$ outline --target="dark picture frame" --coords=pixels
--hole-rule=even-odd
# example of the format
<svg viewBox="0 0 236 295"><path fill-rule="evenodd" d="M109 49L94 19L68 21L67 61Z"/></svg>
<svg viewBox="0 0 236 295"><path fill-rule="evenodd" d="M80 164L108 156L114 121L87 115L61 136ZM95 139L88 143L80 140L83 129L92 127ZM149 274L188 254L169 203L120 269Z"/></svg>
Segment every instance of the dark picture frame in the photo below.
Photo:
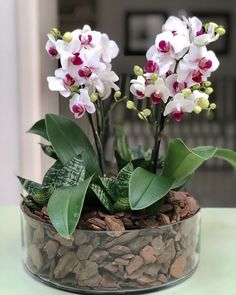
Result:
<svg viewBox="0 0 236 295"><path fill-rule="evenodd" d="M125 21L124 44L124 55L144 55L149 47L155 43L155 36L162 31L162 26L165 22L168 16L166 12L160 11L139 11L135 12L127 12L125 16Z"/></svg>
<svg viewBox="0 0 236 295"><path fill-rule="evenodd" d="M231 14L228 12L218 12L210 11L212 12L197 11L193 11L191 12L192 16L198 17L201 20L203 24L210 22L214 22L219 25L223 25L226 30L226 34L225 35L220 37L217 41L212 43L208 45L208 50L213 50L218 56L218 54L223 55L229 54L230 50L231 28L231 22L232 22L231 18Z"/></svg>

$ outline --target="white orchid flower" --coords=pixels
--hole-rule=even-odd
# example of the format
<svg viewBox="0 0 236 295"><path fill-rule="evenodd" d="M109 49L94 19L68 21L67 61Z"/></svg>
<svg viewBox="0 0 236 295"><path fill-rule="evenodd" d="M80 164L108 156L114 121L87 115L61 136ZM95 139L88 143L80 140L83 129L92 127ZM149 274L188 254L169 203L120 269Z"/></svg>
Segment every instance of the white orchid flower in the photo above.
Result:
<svg viewBox="0 0 236 295"><path fill-rule="evenodd" d="M79 40L82 47L87 48L85 49L95 48L100 41L101 37L101 33L97 31L92 31L90 27L91 26L85 25L84 26L82 30L80 29L75 30L72 32L73 40Z"/></svg>
<svg viewBox="0 0 236 295"><path fill-rule="evenodd" d="M145 92L145 96L151 98L153 104L159 104L162 100L165 104L166 103L170 95L170 92L168 88L166 87L165 86L164 80L160 78L158 78L153 84L149 84L146 88Z"/></svg>
<svg viewBox="0 0 236 295"><path fill-rule="evenodd" d="M55 70L55 77L47 77L48 85L50 90L53 91L59 91L61 95L65 97L69 97L71 94L70 87L74 85L76 81L75 80L69 73L64 72L62 68Z"/></svg>
<svg viewBox="0 0 236 295"><path fill-rule="evenodd" d="M75 118L82 118L86 111L91 114L92 112L93 114L96 110L95 105L91 102L89 94L87 89L81 89L80 92L80 94L74 94L69 103L71 112L74 113Z"/></svg>
<svg viewBox="0 0 236 295"><path fill-rule="evenodd" d="M47 35L49 40L46 43L46 44L45 48L49 55L54 58L59 59L60 57L60 55L59 55L56 43L57 42L52 34L49 34Z"/></svg>
<svg viewBox="0 0 236 295"><path fill-rule="evenodd" d="M170 31L175 35L182 35L186 37L188 40L189 36L189 29L187 28L187 24L179 18L174 16L170 16L166 21L162 28L162 31Z"/></svg>
<svg viewBox="0 0 236 295"><path fill-rule="evenodd" d="M110 63L112 59L116 57L118 55L119 51L119 49L116 43L112 40L110 40L106 33L101 35L100 45L101 49L100 48L101 56L102 60L106 63Z"/></svg>
<svg viewBox="0 0 236 295"><path fill-rule="evenodd" d="M169 90L170 92L170 96L172 96L172 97L176 94L180 92L185 88L187 88L188 87L187 82L178 82L178 78L177 74L172 74L168 76L165 81L166 86Z"/></svg>
<svg viewBox="0 0 236 295"><path fill-rule="evenodd" d="M189 87L197 83L200 83L207 80L211 73L217 69L219 65L219 62L214 52L212 51L207 51L206 46L199 47L193 44L189 48L189 53L185 55L183 59L181 60L177 69L178 81L181 82L187 82L188 86Z"/></svg>
<svg viewBox="0 0 236 295"><path fill-rule="evenodd" d="M130 91L137 99L141 99L145 98L146 82L145 78L142 76L138 76L137 79L133 79L130 81L131 85L130 87Z"/></svg>
<svg viewBox="0 0 236 295"><path fill-rule="evenodd" d="M215 27L213 23L209 23L207 30L203 26L202 22L196 17L192 17L190 18L184 18L185 23L189 26L190 30L190 36L191 40L195 45L200 46L205 46L210 43L215 41L219 38L219 34L216 34L215 31Z"/></svg>
<svg viewBox="0 0 236 295"><path fill-rule="evenodd" d="M185 113L191 113L194 109L196 105L196 103L190 99L185 98L183 94L181 93L179 93L174 96L174 98L168 103L167 104L165 108L164 115L165 116L172 114L172 116L176 122L180 122L182 119Z"/></svg>

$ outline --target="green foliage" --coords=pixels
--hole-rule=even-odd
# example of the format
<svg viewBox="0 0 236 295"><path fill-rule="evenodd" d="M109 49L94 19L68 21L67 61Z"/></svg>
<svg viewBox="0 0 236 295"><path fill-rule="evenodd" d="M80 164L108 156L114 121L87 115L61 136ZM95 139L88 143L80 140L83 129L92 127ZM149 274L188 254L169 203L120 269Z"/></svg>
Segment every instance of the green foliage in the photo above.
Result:
<svg viewBox="0 0 236 295"><path fill-rule="evenodd" d="M94 193L100 201L105 208L111 213L115 212L114 211L113 205L111 199L108 194L100 185L93 183L91 183L90 186L90 188Z"/></svg>
<svg viewBox="0 0 236 295"><path fill-rule="evenodd" d="M58 157L63 165L66 165L73 158L78 155L82 155L83 162L86 168L86 177L90 176L94 174L101 174L100 168L98 162L97 156L90 142L87 137L79 126L72 121L62 116L58 116L53 114L47 114L45 120L47 132L48 137Z"/></svg>
<svg viewBox="0 0 236 295"><path fill-rule="evenodd" d="M128 162L132 160L128 145L128 140L123 128L121 125L116 124L114 125L113 126L116 134L117 146L117 150L119 154L122 159Z"/></svg>
<svg viewBox="0 0 236 295"><path fill-rule="evenodd" d="M27 132L32 133L38 135L42 137L48 141L49 141L49 140L46 128L45 120L43 119L42 119L38 121L30 128L31 129Z"/></svg>
<svg viewBox="0 0 236 295"><path fill-rule="evenodd" d="M56 154L51 145L47 145L42 143L40 143L40 145L44 153L48 156L57 160L58 158Z"/></svg>
<svg viewBox="0 0 236 295"><path fill-rule="evenodd" d="M92 176L76 186L71 186L55 189L52 195L49 200L48 205L48 213L50 218L53 225L60 235L67 239L70 239L79 221L86 193L93 176Z"/></svg>
<svg viewBox="0 0 236 295"><path fill-rule="evenodd" d="M140 210L146 208L150 206L165 196L170 190L174 182L174 180L170 178L163 176L159 176L155 174L151 173L146 170L142 168L138 168L133 171L130 181L129 192L129 198L130 206L132 210Z"/></svg>
<svg viewBox="0 0 236 295"><path fill-rule="evenodd" d="M54 189L51 187L44 187L40 189L37 193L32 196L33 199L35 203L37 203L39 205L45 206L48 202L51 195Z"/></svg>
<svg viewBox="0 0 236 295"><path fill-rule="evenodd" d="M35 182L30 180L25 179L19 176L17 176L21 184L24 189L29 195L33 195L37 193L42 187L41 184Z"/></svg>

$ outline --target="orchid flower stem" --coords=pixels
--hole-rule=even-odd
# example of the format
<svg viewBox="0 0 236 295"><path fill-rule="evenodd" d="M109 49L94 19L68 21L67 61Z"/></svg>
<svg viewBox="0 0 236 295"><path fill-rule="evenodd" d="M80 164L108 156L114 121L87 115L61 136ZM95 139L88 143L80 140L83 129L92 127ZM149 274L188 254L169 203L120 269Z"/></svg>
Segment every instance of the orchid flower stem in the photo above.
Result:
<svg viewBox="0 0 236 295"><path fill-rule="evenodd" d="M95 128L92 116L91 114L87 113L88 115L88 119L91 126L95 143L97 154L99 162L100 167L101 169L102 175L104 174L104 170L103 153L103 147L102 147L100 139L98 133Z"/></svg>

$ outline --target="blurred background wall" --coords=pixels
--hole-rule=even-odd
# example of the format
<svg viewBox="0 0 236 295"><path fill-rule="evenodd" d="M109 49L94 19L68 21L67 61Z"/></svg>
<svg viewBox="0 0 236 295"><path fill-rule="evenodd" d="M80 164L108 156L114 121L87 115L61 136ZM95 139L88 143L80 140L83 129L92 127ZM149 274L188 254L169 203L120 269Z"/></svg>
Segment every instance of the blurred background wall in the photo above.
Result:
<svg viewBox="0 0 236 295"><path fill-rule="evenodd" d="M215 92L212 96L218 106L215 116L209 123L203 115L197 118L193 116L179 125L170 124L167 131L162 150L164 150L166 141L173 137L180 136L191 146L202 144L210 144L230 147L236 149L236 67L236 8L234 0L217 1L209 0L188 1L184 0L86 0L0 0L0 23L4 37L1 42L0 53L0 85L1 89L0 100L0 171L1 189L0 204L15 204L19 199L20 190L15 175L19 174L39 182L50 162L40 151L38 144L40 138L24 134L34 122L48 112L59 113L70 116L66 100L49 91L47 87L46 77L52 74L57 65L49 59L44 49L46 40L46 35L50 28L58 25L62 31L69 31L88 23L95 29L105 32L118 43L120 50L119 56L114 62L114 70L120 75L122 91L128 92L130 76L134 64L145 65L144 49L154 42L154 37L159 31L163 22L168 15L199 15L204 21L210 19L225 25L228 31L227 37L222 38L215 49L221 62L220 68L213 76ZM187 188L199 199L202 206L236 206L235 177L231 170L219 161L207 163L196 175ZM131 113L122 108L114 119L124 125L129 136L130 145L135 146L142 144L150 145L150 137L146 135L143 126ZM89 129L86 121L79 122L88 134ZM112 134L107 149L112 148L114 138ZM134 126L131 133L131 120Z"/></svg>

